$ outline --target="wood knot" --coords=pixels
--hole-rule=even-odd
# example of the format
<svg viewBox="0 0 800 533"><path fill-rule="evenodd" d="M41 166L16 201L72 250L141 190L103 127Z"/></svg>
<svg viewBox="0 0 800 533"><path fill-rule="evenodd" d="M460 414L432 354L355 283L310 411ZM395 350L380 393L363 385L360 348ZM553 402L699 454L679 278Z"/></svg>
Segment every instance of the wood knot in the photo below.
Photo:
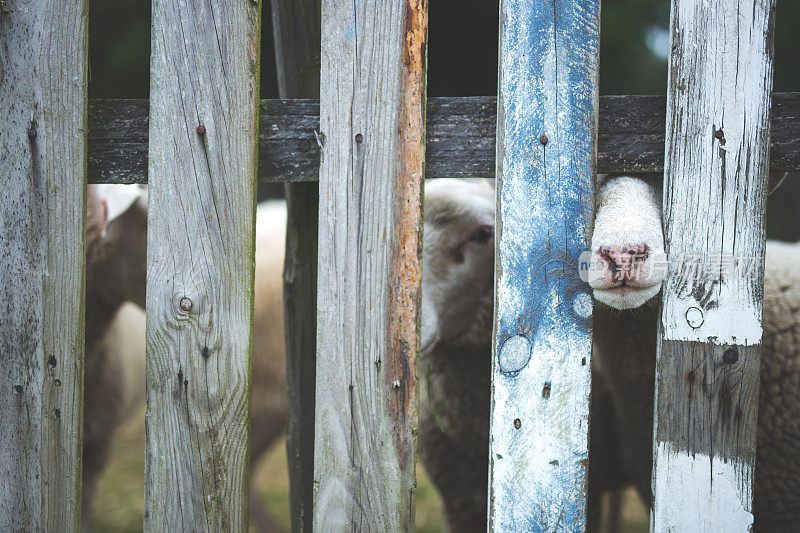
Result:
<svg viewBox="0 0 800 533"><path fill-rule="evenodd" d="M515 419L513 423L515 428L518 429L522 428L521 427L521 421L518 417L517 419Z"/></svg>
<svg viewBox="0 0 800 533"><path fill-rule="evenodd" d="M542 397L546 399L550 398L551 388L551 383L547 381L544 385L542 392Z"/></svg>
<svg viewBox="0 0 800 533"><path fill-rule="evenodd" d="M735 348L730 348L724 352L722 359L724 364L731 364L735 363L738 359L739 355L738 354L738 350Z"/></svg>
<svg viewBox="0 0 800 533"><path fill-rule="evenodd" d="M52 355L48 358L48 363L47 363L51 368L55 368L57 366L57 362L56 358Z"/></svg>
<svg viewBox="0 0 800 533"><path fill-rule="evenodd" d="M694 329L701 327L704 322L704 313L700 308L696 307L691 307L686 310L685 317L688 325Z"/></svg>
<svg viewBox="0 0 800 533"><path fill-rule="evenodd" d="M182 297L179 302L179 306L182 311L187 312L187 313L191 311L193 307L193 302L187 297Z"/></svg>

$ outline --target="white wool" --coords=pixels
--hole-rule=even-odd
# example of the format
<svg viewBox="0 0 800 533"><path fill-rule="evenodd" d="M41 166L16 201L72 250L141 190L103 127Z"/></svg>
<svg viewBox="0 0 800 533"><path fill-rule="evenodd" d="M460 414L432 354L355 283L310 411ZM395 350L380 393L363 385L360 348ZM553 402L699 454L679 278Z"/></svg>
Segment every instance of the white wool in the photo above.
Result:
<svg viewBox="0 0 800 533"><path fill-rule="evenodd" d="M474 336L490 335L493 268L493 236L489 242L477 242L470 237L483 228L493 234L495 221L495 196L493 187L486 180L472 179L441 179L426 181L424 206L422 304L421 303L422 325L421 344L423 353L427 353L439 341L469 343Z"/></svg>

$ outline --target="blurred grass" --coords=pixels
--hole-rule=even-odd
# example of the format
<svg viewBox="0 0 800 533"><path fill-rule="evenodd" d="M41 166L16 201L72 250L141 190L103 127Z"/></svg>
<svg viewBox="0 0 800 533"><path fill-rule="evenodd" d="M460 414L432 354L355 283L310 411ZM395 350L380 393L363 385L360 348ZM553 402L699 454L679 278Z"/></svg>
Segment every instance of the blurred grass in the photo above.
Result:
<svg viewBox="0 0 800 533"><path fill-rule="evenodd" d="M143 522L144 464L144 409L127 423L118 432L108 467L98 484L90 525L92 531L103 532L141 532ZM276 521L288 532L290 523L288 492L289 485L284 442L280 440L256 467L253 478L260 496ZM418 483L416 513L416 531L423 533L437 533L443 531L441 499L422 468L418 465L417 472ZM638 497L631 489L623 494L622 533L638 533L648 531L648 518L646 512Z"/></svg>

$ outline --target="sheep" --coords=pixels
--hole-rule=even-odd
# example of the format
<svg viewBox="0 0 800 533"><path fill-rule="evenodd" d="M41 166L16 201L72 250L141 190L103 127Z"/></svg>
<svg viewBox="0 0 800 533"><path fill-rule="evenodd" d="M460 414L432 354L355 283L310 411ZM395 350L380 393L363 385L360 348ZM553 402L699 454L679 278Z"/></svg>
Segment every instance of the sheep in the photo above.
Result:
<svg viewBox="0 0 800 533"><path fill-rule="evenodd" d="M488 459L488 430L493 284L493 251L495 204L493 187L485 180L427 180L425 188L421 344L423 348L419 446L421 461L444 497L446 515L453 531L485 530ZM286 211L282 201L259 205L257 216L251 451L251 459L254 464L285 430L288 414L283 327L282 272L285 238ZM593 453L613 456L616 448L608 431L593 438ZM600 479L614 479L618 466L612 459L601 463L605 470ZM255 507L250 511L261 525L272 523L269 517ZM608 413L597 409L598 416L608 418ZM605 394L595 389L595 398ZM253 494L250 502L257 502L257 495Z"/></svg>
<svg viewBox="0 0 800 533"><path fill-rule="evenodd" d="M651 501L652 434L656 341L656 330L659 318L661 280L657 274L649 279L643 274L652 260L646 253L638 254L640 264L621 259L621 250L634 249L642 252L663 250L663 235L661 231L661 179L611 177L599 187L595 229L592 241L593 260L603 267L589 281L596 299L593 356L597 370L612 391L623 469L646 503ZM795 531L800 515L800 464L794 458L800 437L800 427L796 422L800 416L800 277L795 266L800 260L800 244L768 242L766 254L760 391L753 510L756 531ZM624 201L627 221L633 221L632 227L617 223L623 218L606 217L617 198ZM627 289L611 282L615 272L632 272L634 283ZM770 190L774 190L783 178L782 173L772 173Z"/></svg>
<svg viewBox="0 0 800 533"><path fill-rule="evenodd" d="M130 361L142 360L144 349L144 325L143 316L127 309L121 310L123 303L129 301L144 306L146 235L135 230L144 226L146 219L146 190L136 186L110 185L89 185L87 196L85 338L82 495L83 521L86 526L92 498L98 477L105 465L115 430L143 396L143 388L137 385ZM119 343L120 336L129 342Z"/></svg>
<svg viewBox="0 0 800 533"><path fill-rule="evenodd" d="M429 180L425 188L422 300L422 338L419 452L423 465L443 497L446 523L452 532L486 531L488 474L491 358L493 307L495 190L485 180ZM590 482L593 493L617 489L623 486L619 471L609 392L602 382L593 384L592 436L590 456L604 459L590 462ZM590 520L600 520L600 498L590 497Z"/></svg>
<svg viewBox="0 0 800 533"><path fill-rule="evenodd" d="M115 185L91 185L88 193L86 331L86 354L84 420L83 516L86 523L96 482L106 463L114 432L122 420L142 405L144 396L145 319L143 310L146 279L147 200L146 189ZM283 321L282 274L286 221L286 208L283 202L272 201L258 205L255 286L254 335L251 443L251 465L255 463L285 431L288 418ZM251 496L251 514L262 531L278 531L277 525L260 504L254 491Z"/></svg>

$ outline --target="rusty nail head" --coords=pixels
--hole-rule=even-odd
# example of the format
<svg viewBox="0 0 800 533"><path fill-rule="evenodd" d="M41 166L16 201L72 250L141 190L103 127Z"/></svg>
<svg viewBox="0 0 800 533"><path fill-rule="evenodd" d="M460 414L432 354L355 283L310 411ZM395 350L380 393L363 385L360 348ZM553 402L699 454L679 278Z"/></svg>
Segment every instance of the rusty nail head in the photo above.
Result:
<svg viewBox="0 0 800 533"><path fill-rule="evenodd" d="M361 143L363 140L363 135L359 133L355 136L355 140L357 143Z"/></svg>
<svg viewBox="0 0 800 533"><path fill-rule="evenodd" d="M202 125L198 125L200 126L197 126L196 130L199 135L204 135L206 131L205 127Z"/></svg>
<svg viewBox="0 0 800 533"><path fill-rule="evenodd" d="M186 297L181 298L181 299L179 303L180 307L184 312L188 312L192 310L193 305L192 301L188 298Z"/></svg>
<svg viewBox="0 0 800 533"><path fill-rule="evenodd" d="M302 140L299 144L299 148L302 152L306 152L310 150L311 144L308 140Z"/></svg>
<svg viewBox="0 0 800 533"><path fill-rule="evenodd" d="M518 417L517 419L515 419L513 423L515 428L518 429L520 429L521 425L521 421Z"/></svg>
<svg viewBox="0 0 800 533"><path fill-rule="evenodd" d="M542 145L546 145L549 141L548 137L546 135L542 135L539 140Z"/></svg>
<svg viewBox="0 0 800 533"><path fill-rule="evenodd" d="M28 137L32 139L36 137L37 135L37 130L34 128L30 128L27 132Z"/></svg>
<svg viewBox="0 0 800 533"><path fill-rule="evenodd" d="M724 137L724 133L722 129L718 129L714 134L717 139L721 139Z"/></svg>

